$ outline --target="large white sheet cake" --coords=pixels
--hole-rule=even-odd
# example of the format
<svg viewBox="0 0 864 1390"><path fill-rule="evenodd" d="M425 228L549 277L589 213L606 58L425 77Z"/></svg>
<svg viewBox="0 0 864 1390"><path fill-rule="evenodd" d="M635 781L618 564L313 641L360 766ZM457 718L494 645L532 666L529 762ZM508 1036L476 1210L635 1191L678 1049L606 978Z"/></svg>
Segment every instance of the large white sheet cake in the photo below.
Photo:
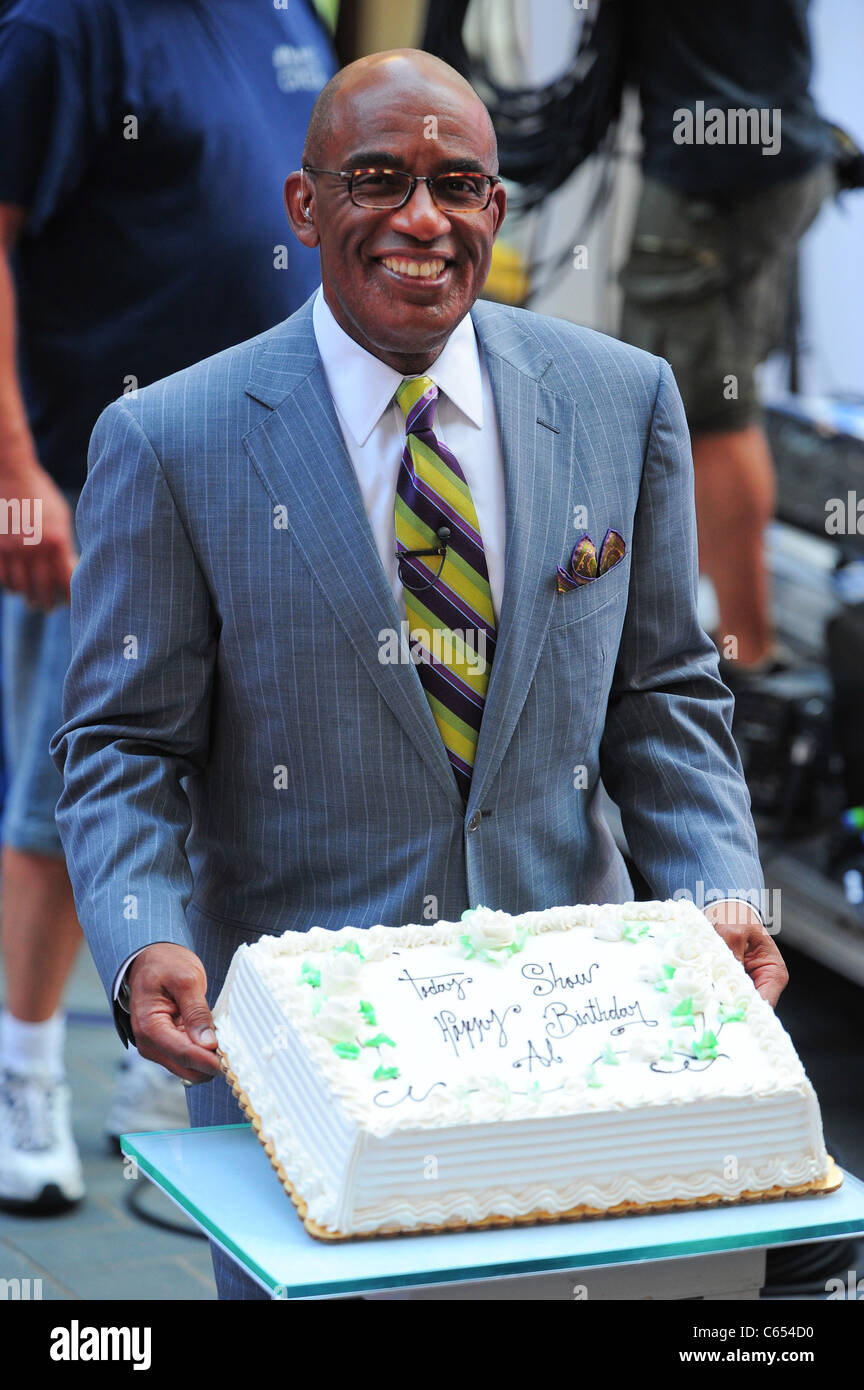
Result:
<svg viewBox="0 0 864 1390"><path fill-rule="evenodd" d="M514 916L477 907L460 921L270 936L238 950L214 1012L219 1043L232 1081L312 1234L333 1237L571 1216L592 1212L821 1187L830 1175L817 1099L788 1035L703 913L687 901L560 907Z"/></svg>

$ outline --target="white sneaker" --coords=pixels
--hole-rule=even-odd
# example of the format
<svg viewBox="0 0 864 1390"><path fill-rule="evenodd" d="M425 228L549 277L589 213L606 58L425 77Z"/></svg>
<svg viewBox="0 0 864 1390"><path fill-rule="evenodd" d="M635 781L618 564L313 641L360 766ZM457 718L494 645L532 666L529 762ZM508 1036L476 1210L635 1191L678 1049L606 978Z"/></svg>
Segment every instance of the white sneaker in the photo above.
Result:
<svg viewBox="0 0 864 1390"><path fill-rule="evenodd" d="M81 1201L85 1191L80 1159L72 1134L70 1114L70 1091L67 1083L40 1073L21 1074L3 1070L0 1074L0 1208L8 1211L50 1213L63 1211Z"/></svg>
<svg viewBox="0 0 864 1390"><path fill-rule="evenodd" d="M127 1055L122 1062L113 1100L105 1126L110 1145L116 1152L120 1152L119 1137L125 1133L168 1130L189 1127L190 1123L186 1103L186 1091L179 1078L158 1064L142 1058L135 1048L130 1046Z"/></svg>

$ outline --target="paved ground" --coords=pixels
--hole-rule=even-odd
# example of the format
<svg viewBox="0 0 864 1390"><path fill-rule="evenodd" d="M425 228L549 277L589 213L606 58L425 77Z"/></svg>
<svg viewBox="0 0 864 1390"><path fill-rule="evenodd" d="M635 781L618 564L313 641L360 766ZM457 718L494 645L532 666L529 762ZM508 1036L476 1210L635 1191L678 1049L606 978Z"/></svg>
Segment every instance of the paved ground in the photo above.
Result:
<svg viewBox="0 0 864 1390"><path fill-rule="evenodd" d="M63 1217L27 1218L0 1213L0 1278L42 1279L42 1299L196 1300L216 1298L207 1244L203 1239L158 1228L139 1218L127 1204L131 1199L147 1213L194 1231L181 1212L144 1177L131 1181L124 1179L123 1160L108 1153L102 1126L113 1094L115 1067L124 1052L109 1017L104 995L88 953L82 949L66 1002L70 1012L66 1062L73 1091L75 1132L85 1170L87 1197L80 1207Z"/></svg>
<svg viewBox="0 0 864 1390"><path fill-rule="evenodd" d="M203 1240L147 1224L128 1205L131 1199L148 1213L193 1230L181 1213L144 1178L124 1180L122 1160L107 1153L102 1127L113 1091L115 1066L122 1054L90 956L83 949L66 999L70 1015L67 1062L74 1095L75 1130L85 1168L88 1194L80 1209L62 1218L25 1219L0 1213L0 1278L41 1279L43 1299L194 1300L215 1298L208 1248ZM792 1036L820 1097L828 1142L842 1166L864 1176L864 1114L858 1100L864 1065L864 1014L861 989L802 956L787 952L793 979L781 1002L780 1017Z"/></svg>

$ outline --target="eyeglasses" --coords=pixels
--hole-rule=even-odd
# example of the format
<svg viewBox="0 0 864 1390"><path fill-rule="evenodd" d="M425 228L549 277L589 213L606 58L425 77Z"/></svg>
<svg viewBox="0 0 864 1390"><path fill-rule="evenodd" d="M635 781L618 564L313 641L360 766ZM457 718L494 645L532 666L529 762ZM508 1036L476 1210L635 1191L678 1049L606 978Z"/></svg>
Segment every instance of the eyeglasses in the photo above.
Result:
<svg viewBox="0 0 864 1390"><path fill-rule="evenodd" d="M303 165L303 172L332 175L346 181L351 201L358 207L380 210L395 210L408 202L419 182L426 183L436 207L443 212L463 213L481 211L488 207L495 185L501 182L500 177L469 172L454 171L432 177L416 175L393 169L375 168L340 171L329 170Z"/></svg>

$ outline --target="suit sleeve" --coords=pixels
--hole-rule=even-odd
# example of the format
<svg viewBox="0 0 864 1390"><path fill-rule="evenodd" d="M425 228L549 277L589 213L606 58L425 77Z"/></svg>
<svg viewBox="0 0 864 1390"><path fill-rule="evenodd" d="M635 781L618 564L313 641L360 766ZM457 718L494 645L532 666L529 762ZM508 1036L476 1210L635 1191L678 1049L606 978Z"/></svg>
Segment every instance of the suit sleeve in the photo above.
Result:
<svg viewBox="0 0 864 1390"><path fill-rule="evenodd" d="M76 513L81 552L71 585L72 657L64 687L62 725L51 740L50 752L65 782L56 812L79 916L110 1000L119 967L133 952L159 940L193 947L184 916L192 885L185 845L192 817L181 779L195 775L206 761L217 630L211 599L160 463L142 429L127 407L117 402L103 411L91 440L88 475Z"/></svg>
<svg viewBox="0 0 864 1390"><path fill-rule="evenodd" d="M662 360L633 531L630 596L614 674L600 754L601 774L607 790L618 805L631 854L658 900L690 895L702 906L715 897L751 897L762 891L763 879L749 797L731 727L733 697L719 677L717 651L697 620L698 560L690 439L682 402L669 364Z"/></svg>

